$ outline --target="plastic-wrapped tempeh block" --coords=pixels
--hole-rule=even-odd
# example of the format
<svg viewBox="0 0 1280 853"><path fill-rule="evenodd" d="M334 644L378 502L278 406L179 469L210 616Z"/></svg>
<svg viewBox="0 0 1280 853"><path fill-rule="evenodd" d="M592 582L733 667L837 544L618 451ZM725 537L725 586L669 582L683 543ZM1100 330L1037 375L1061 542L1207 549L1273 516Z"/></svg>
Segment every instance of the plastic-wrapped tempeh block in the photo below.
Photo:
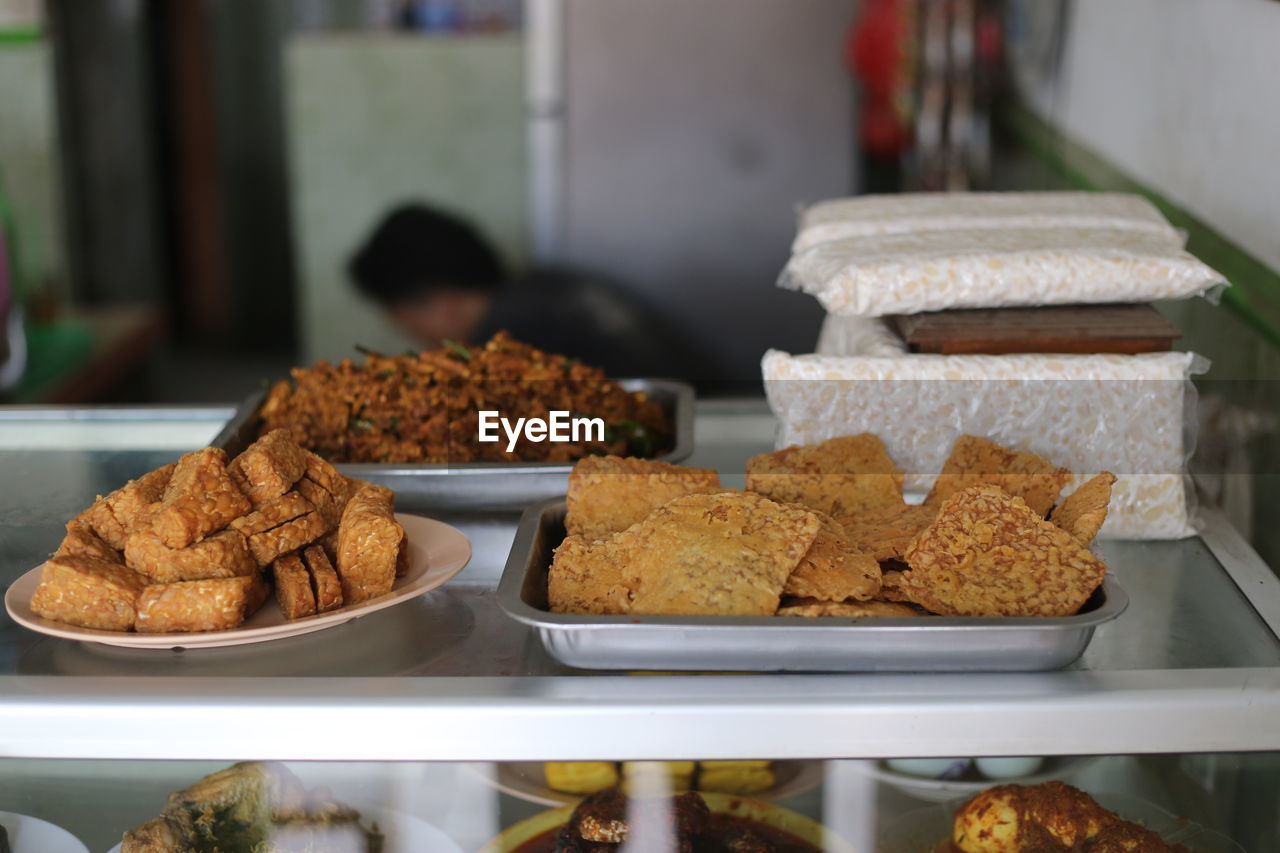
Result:
<svg viewBox="0 0 1280 853"><path fill-rule="evenodd" d="M182 549L168 548L153 531L144 529L131 535L126 543L125 558L127 564L148 577L151 583L168 583L215 578L225 578L249 575L259 568L249 549L245 537L235 530L224 530Z"/></svg>
<svg viewBox="0 0 1280 853"><path fill-rule="evenodd" d="M395 521L392 500L387 489L376 486L364 486L352 496L344 510L338 533L337 570L342 583L344 599L348 604L357 603L388 592L394 584L399 551L404 537L403 528Z"/></svg>
<svg viewBox="0 0 1280 853"><path fill-rule="evenodd" d="M299 549L317 540L328 531L328 527L318 513L310 512L272 529L252 536L248 538L249 548L260 566L266 566L282 555Z"/></svg>
<svg viewBox="0 0 1280 853"><path fill-rule="evenodd" d="M276 429L262 436L239 455L231 465L243 475L242 488L247 488L247 493L256 505L282 495L289 490L306 471L307 462L305 452L293 439L288 430Z"/></svg>
<svg viewBox="0 0 1280 853"><path fill-rule="evenodd" d="M226 453L218 448L205 448L183 456L178 462L160 505L150 519L150 526L164 544L171 548L183 548L225 527L233 520L250 511L251 505L248 499L229 477L226 468Z"/></svg>
<svg viewBox="0 0 1280 853"><path fill-rule="evenodd" d="M138 598L136 629L140 632L154 633L195 632L223 630L237 627L263 604L270 591L257 571L249 575L232 578L209 579L147 586Z"/></svg>
<svg viewBox="0 0 1280 853"><path fill-rule="evenodd" d="M44 618L73 625L101 630L126 631L134 627L136 615L136 600L146 584L146 577L121 564L77 556L59 556L46 561L41 573L41 581L30 601L32 611Z"/></svg>

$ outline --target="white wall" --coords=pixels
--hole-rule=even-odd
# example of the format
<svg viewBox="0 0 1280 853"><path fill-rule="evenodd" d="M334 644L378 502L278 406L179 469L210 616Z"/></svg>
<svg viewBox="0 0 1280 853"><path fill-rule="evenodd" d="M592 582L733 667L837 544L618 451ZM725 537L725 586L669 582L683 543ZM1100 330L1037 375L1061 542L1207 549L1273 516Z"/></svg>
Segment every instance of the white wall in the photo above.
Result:
<svg viewBox="0 0 1280 853"><path fill-rule="evenodd" d="M1280 268L1280 2L1258 0L1076 0L1059 90L1036 86L1029 94L1037 110L1046 118L1144 184L1164 194L1275 268Z"/></svg>

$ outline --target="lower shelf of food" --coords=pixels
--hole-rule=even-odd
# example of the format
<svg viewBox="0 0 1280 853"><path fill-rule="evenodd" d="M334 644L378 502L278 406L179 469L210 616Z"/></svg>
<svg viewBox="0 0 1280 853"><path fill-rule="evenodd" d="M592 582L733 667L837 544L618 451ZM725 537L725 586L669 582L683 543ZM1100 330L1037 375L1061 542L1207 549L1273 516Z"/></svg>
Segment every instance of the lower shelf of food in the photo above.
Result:
<svg viewBox="0 0 1280 853"><path fill-rule="evenodd" d="M485 764L417 763L37 761L0 760L0 848L13 853L172 853L213 850L229 853L416 853L420 851L502 853L610 853L623 850L761 853L1102 853L1119 850L1147 853L1233 853L1277 849L1280 837L1270 806L1280 794L1280 754L1114 756L1008 760L940 758L932 762L781 760Z"/></svg>

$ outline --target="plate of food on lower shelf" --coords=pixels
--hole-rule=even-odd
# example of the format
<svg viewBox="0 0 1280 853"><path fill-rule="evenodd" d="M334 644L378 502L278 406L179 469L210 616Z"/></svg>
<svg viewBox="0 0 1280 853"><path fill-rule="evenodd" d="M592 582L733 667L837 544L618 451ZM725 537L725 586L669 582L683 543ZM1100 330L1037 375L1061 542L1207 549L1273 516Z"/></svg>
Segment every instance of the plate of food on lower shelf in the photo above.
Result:
<svg viewBox="0 0 1280 853"><path fill-rule="evenodd" d="M27 815L0 810L0 853L89 853L84 844L68 831L52 823Z"/></svg>
<svg viewBox="0 0 1280 853"><path fill-rule="evenodd" d="M291 377L247 398L212 443L234 455L271 429L288 428L303 446L338 466L344 474L393 486L420 505L475 509L519 509L533 501L562 493L573 461L587 455L618 454L674 462L692 453L693 388L684 382L652 379L610 379L601 369L561 355L541 351L500 332L484 345L471 347L451 342L436 349L389 356L366 350L362 360L325 361L291 370ZM539 437L533 424L544 423L549 431Z"/></svg>
<svg viewBox="0 0 1280 853"><path fill-rule="evenodd" d="M461 848L443 832L422 819L404 812L365 805L355 806L339 799L327 788L307 789L300 778L282 764L270 762L243 762L211 774L183 790L171 793L160 815L123 833L123 841L107 853L167 853L192 850L255 851L312 851L316 853L461 853Z"/></svg>
<svg viewBox="0 0 1280 853"><path fill-rule="evenodd" d="M533 628L551 655L569 666L600 669L795 671L1042 671L1065 667L1082 654L1097 627L1121 615L1128 598L1090 546L1107 513L1113 475L1103 472L1063 497L1072 473L1044 458L973 436L960 437L923 503L909 503L902 494L903 477L876 436L863 434L756 456L747 463L746 490L721 489L717 471L631 458L591 457L578 461L570 475L567 495L526 509L499 586L498 601L509 616Z"/></svg>
<svg viewBox="0 0 1280 853"><path fill-rule="evenodd" d="M316 455L300 447L286 430L273 430L232 459L214 446L195 451L102 497L67 523L64 539L48 562L22 575L5 593L8 615L29 629L60 638L135 648L201 648L260 642L321 630L409 600L445 583L464 568L472 554L469 540L455 528L429 518L395 512L393 490L347 477Z"/></svg>
<svg viewBox="0 0 1280 853"><path fill-rule="evenodd" d="M1049 756L1045 757L1002 757L926 759L894 759L866 763L868 775L914 798L932 802L946 802L972 795L994 784L1002 782L1030 785L1052 780L1063 781L1082 771L1098 760L1098 756Z"/></svg>
<svg viewBox="0 0 1280 853"><path fill-rule="evenodd" d="M987 788L967 800L936 805L903 814L886 826L879 839L875 853L1051 853L1072 851L1113 853L1245 853L1241 846L1224 835L1177 816L1143 798L1117 793L1091 794L1060 782L1051 781L1029 786L1009 784Z"/></svg>
<svg viewBox="0 0 1280 853"><path fill-rule="evenodd" d="M630 849L693 850L717 853L745 850L771 851L777 853L854 853L853 848L823 825L792 810L739 796L706 792L687 792L673 796L630 797L618 787L592 794L580 802L547 811L512 826L482 848L481 853L606 853Z"/></svg>
<svg viewBox="0 0 1280 853"><path fill-rule="evenodd" d="M483 768L484 778L504 793L534 803L556 806L576 803L584 797L619 784L627 794L634 788L653 784L641 777L656 775L658 784L667 779L672 791L692 790L746 796L767 801L786 799L810 790L822 783L822 762L791 760L729 760L725 761L545 762L501 762L494 765L469 765Z"/></svg>

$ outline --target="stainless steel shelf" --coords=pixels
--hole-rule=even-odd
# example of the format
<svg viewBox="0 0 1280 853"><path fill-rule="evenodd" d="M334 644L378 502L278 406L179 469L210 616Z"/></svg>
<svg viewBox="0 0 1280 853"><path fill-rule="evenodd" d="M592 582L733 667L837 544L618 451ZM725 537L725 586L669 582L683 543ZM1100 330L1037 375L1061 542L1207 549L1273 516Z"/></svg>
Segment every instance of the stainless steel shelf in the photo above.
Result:
<svg viewBox="0 0 1280 853"><path fill-rule="evenodd" d="M530 632L501 614L492 593L514 530L515 516L446 515L477 543L476 560L456 582L420 599L324 632L258 646L183 652L117 650L36 636L0 617L0 756L133 759L498 760L712 757L869 758L899 756L1141 753L1280 749L1280 582L1220 516L1208 516L1203 536L1179 542L1105 542L1101 550L1133 602L1121 619L1100 629L1085 656L1068 671L1034 674L721 675L605 674L566 669L545 656ZM26 497L8 490L0 499L0 581L10 582L51 548L62 522L97 491L172 455L165 453L68 451L0 452L0 475L39 484ZM702 407L698 453L689 462L740 472L745 457L768 444L772 426L759 412Z"/></svg>

